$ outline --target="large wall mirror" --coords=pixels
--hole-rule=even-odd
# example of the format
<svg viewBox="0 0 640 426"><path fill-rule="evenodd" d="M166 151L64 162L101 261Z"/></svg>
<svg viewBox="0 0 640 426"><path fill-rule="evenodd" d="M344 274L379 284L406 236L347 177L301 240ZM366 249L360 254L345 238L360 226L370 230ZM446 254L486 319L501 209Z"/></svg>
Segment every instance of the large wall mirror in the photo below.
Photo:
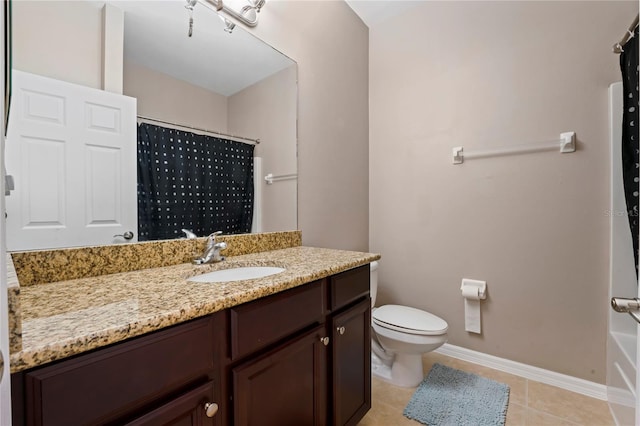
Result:
<svg viewBox="0 0 640 426"><path fill-rule="evenodd" d="M122 71L122 94L137 99L137 121L200 134L217 133L238 136L234 140L259 140L253 155L259 158L254 164L256 195L254 201L260 214L254 216L252 232L265 232L297 229L297 67L295 62L237 25L232 32L210 7L198 2L190 12L185 1L13 1L12 21L13 41L13 69L95 89L104 89L106 72L113 76L113 66ZM55 237L43 244L29 242L8 230L7 243L9 250L24 250L82 245L97 245L128 242L120 237L80 244L55 242ZM26 222L8 207L7 227L24 228ZM106 46L110 43L123 43L121 58L114 58ZM117 24L108 26L105 7ZM9 175L16 166L9 158L7 168ZM276 177L272 184L263 178L270 174ZM16 203L13 193L6 203ZM47 158L37 160L46 168ZM17 179L16 190L25 183ZM119 29L117 15L122 17ZM7 144L16 143L8 137ZM178 228L175 237L182 236ZM48 194L41 188L44 198Z"/></svg>

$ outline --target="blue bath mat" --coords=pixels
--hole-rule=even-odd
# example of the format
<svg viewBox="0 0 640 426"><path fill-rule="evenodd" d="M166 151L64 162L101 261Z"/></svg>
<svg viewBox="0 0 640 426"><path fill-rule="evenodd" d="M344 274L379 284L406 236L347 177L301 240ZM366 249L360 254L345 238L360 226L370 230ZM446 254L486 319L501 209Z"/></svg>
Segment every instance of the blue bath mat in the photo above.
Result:
<svg viewBox="0 0 640 426"><path fill-rule="evenodd" d="M509 393L509 386L474 374L447 367L436 363L433 366L428 375L418 387L405 409L403 414L407 417L429 426L459 426L463 425L476 426L494 425L501 426L505 424Z"/></svg>

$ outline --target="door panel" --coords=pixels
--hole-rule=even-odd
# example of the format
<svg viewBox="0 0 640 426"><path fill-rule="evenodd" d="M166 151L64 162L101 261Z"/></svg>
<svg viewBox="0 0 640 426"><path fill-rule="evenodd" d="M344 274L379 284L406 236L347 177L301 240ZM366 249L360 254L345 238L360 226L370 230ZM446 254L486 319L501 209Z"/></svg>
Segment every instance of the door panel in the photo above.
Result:
<svg viewBox="0 0 640 426"><path fill-rule="evenodd" d="M85 183L87 192L86 215L86 226L91 227L105 225L117 225L121 223L121 187L119 177L121 173L121 154L120 150L108 147L88 146L86 150L86 162L87 166Z"/></svg>
<svg viewBox="0 0 640 426"><path fill-rule="evenodd" d="M24 137L20 139L22 154L22 169L24 173L23 186L26 190L21 200L22 208L22 226L29 229L48 228L64 228L66 224L65 159L66 141L51 139Z"/></svg>
<svg viewBox="0 0 640 426"><path fill-rule="evenodd" d="M6 146L8 174L15 176L15 190L7 200L7 242L9 250L21 250L117 243L125 242L124 238L113 238L129 230L137 234L136 117L136 99L14 70L12 112Z"/></svg>
<svg viewBox="0 0 640 426"><path fill-rule="evenodd" d="M24 101L24 119L29 120L35 123L54 124L61 126L65 125L65 111L66 96L59 96L47 93L43 93L22 88L22 94ZM15 110L14 114L21 114Z"/></svg>

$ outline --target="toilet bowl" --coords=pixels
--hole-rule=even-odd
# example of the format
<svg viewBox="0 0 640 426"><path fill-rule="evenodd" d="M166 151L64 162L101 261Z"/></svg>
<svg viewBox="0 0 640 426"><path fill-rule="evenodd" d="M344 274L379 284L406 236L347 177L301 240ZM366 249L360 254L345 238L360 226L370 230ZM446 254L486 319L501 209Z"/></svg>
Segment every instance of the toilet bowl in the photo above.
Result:
<svg viewBox="0 0 640 426"><path fill-rule="evenodd" d="M372 374L395 385L406 387L415 387L424 379L424 373L422 363L422 354L429 352L439 347L447 341L448 324L444 320L428 312L407 306L395 305L385 305L374 309L375 300L377 293L377 262L373 262L370 267L371 275L372 323Z"/></svg>

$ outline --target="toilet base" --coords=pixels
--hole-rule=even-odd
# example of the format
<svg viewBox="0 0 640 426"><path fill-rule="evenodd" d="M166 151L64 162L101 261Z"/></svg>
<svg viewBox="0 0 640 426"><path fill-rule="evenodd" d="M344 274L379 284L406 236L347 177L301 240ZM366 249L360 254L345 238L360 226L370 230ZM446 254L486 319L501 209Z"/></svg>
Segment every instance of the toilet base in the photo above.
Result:
<svg viewBox="0 0 640 426"><path fill-rule="evenodd" d="M416 354L396 353L393 361L390 365L381 360L375 353L372 353L372 374L377 377L389 383L402 387L416 387L421 383L424 378L424 373L421 354Z"/></svg>

